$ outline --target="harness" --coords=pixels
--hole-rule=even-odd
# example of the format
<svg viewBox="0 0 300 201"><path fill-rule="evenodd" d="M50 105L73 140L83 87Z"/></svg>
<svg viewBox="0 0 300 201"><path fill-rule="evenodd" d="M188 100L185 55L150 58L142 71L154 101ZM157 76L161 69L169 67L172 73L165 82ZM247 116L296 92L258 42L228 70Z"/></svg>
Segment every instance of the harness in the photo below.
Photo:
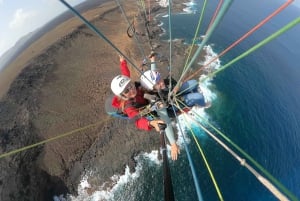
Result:
<svg viewBox="0 0 300 201"><path fill-rule="evenodd" d="M152 111L151 110L151 115L149 115L149 109L147 106L147 105L140 104L132 100L126 101L126 103L123 108L116 108L111 105L114 95L112 95L108 97L105 102L105 109L106 113L114 117L125 119L129 119L128 115L123 112L125 110L130 107L132 107L137 108L140 112L140 116L143 116L147 118L147 119L151 119L151 116L156 116L156 114Z"/></svg>
<svg viewBox="0 0 300 201"><path fill-rule="evenodd" d="M105 102L105 109L106 113L114 117L125 119L129 119L127 115L124 113L123 112L120 108L116 108L111 105L113 97L115 96L112 95L108 97Z"/></svg>

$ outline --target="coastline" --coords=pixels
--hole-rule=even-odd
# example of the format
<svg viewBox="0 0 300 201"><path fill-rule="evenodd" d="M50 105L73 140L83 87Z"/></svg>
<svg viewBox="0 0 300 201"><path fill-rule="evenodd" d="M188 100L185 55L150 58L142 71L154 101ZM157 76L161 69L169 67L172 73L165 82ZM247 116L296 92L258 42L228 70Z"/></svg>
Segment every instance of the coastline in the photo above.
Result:
<svg viewBox="0 0 300 201"><path fill-rule="evenodd" d="M65 36L71 33L81 25L84 23L78 19L74 16L73 16L55 27L49 32L45 34L39 38L34 42L25 50L12 62L0 72L0 100L7 92L11 84L14 80L21 72L25 67L25 66L38 56L44 52L48 48L52 45L56 43L60 40ZM95 16L100 12L104 12L103 10L111 9L110 8L111 5L104 3L96 8L86 11L83 15L87 20L91 20L95 18Z"/></svg>
<svg viewBox="0 0 300 201"><path fill-rule="evenodd" d="M83 26L81 21L73 17L39 39L24 52L0 74L1 87L0 118L1 132L14 137L9 137L6 141L1 138L1 149L2 153L70 131L96 122L107 117L104 110L104 103L106 95L110 94L110 81L119 71L117 54L103 41L98 39L87 27ZM134 157L142 151L150 151L158 148L159 140L154 131L150 133L136 130L133 124L117 119L111 119L100 126L81 132L70 137L47 144L42 147L33 149L23 154L13 156L0 162L1 169L6 169L5 173L0 176L1 181L11 177L17 173L16 178L5 186L1 185L0 194L3 201L7 200L9 195L27 192L28 196L49 200L48 196L68 193L75 194L82 175L87 170L95 169L102 174L94 181L88 181L95 186L100 185L106 181L115 174L124 172L125 167L128 163L132 172L135 166ZM87 11L84 15L98 27L103 27L102 31L109 36L111 41L116 44L138 64L141 56L134 43L128 40L126 32L127 23L119 21L120 15L115 4L108 1L97 8ZM174 52L176 65L182 66L185 47L182 46L182 41L177 41ZM160 45L156 50L164 53L168 52L168 44L159 42L159 29L156 33L154 40ZM127 14L131 16L135 14L133 6L126 5ZM21 167L22 173L13 168L7 169L9 163L14 163L16 167ZM26 177L32 178L24 187L19 183ZM150 52L146 42L144 42L144 49ZM18 185L22 190L13 187ZM37 190L36 196L31 194ZM22 162L28 158L28 163ZM164 61L159 65L164 66Z"/></svg>

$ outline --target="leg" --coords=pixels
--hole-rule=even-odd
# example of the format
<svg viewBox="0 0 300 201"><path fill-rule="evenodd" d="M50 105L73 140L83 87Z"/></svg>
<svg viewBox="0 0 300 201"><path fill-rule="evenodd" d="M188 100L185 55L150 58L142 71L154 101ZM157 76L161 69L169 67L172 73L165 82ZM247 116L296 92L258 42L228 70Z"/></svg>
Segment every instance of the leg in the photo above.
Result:
<svg viewBox="0 0 300 201"><path fill-rule="evenodd" d="M153 50L149 56L151 62L150 64L150 68L152 71L156 71L159 69L157 69L155 57L156 53L154 53Z"/></svg>
<svg viewBox="0 0 300 201"><path fill-rule="evenodd" d="M198 83L197 80L189 80L185 82L184 82L179 90L179 94L180 92L184 92L182 93L185 94L192 92L197 92L198 87Z"/></svg>
<svg viewBox="0 0 300 201"><path fill-rule="evenodd" d="M194 106L195 105L204 106L206 105L204 97L202 94L197 92L198 93L190 93L183 96L185 104L190 107Z"/></svg>

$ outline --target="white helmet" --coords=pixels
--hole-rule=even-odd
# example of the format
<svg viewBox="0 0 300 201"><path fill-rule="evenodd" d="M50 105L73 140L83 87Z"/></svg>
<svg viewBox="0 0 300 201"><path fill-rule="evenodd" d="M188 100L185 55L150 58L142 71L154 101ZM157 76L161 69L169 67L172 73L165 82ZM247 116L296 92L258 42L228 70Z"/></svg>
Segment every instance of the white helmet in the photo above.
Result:
<svg viewBox="0 0 300 201"><path fill-rule="evenodd" d="M115 95L120 96L121 96L121 93L125 90L126 86L130 83L131 79L128 77L123 75L119 75L117 76L112 80L111 85L111 89Z"/></svg>
<svg viewBox="0 0 300 201"><path fill-rule="evenodd" d="M153 90L154 85L158 83L160 81L161 77L160 73L156 71L150 70L148 70L144 72L143 75L141 75L140 79L141 85L145 88L149 90Z"/></svg>

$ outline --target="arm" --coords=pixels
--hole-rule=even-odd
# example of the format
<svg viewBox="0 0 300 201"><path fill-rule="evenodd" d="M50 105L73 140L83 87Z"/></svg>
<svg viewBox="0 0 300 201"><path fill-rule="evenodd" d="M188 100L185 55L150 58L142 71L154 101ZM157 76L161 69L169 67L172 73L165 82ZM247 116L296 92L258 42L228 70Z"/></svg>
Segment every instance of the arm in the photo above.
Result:
<svg viewBox="0 0 300 201"><path fill-rule="evenodd" d="M150 121L144 117L142 117L137 119L136 118L135 123L136 127L143 130L149 131L153 128L155 128L156 131L159 131L159 123L164 123L164 121L160 120L152 120ZM129 107L124 110L124 111L128 116L131 119L137 117L138 117L139 113L137 109L134 107Z"/></svg>
<svg viewBox="0 0 300 201"><path fill-rule="evenodd" d="M149 121L144 117L140 117L142 118L138 118L135 122L136 127L140 129L148 131L151 130L152 127L149 125ZM126 113L130 119L135 118L133 117L138 117L139 113L139 111L134 107L129 107L125 109L124 108L124 113Z"/></svg>
<svg viewBox="0 0 300 201"><path fill-rule="evenodd" d="M172 160L177 160L178 156L179 153L180 155L180 150L176 143L174 133L173 127L172 127L170 118L168 116L167 112L165 108L162 108L157 111L161 119L163 119L167 126L165 130L166 135L171 146L171 156Z"/></svg>
<svg viewBox="0 0 300 201"><path fill-rule="evenodd" d="M151 70L156 71L158 70L156 65L155 56L152 56L150 59L151 63L150 68Z"/></svg>
<svg viewBox="0 0 300 201"><path fill-rule="evenodd" d="M121 74L124 75L128 77L130 77L130 73L129 69L127 65L127 61L121 56L120 57L120 66Z"/></svg>

